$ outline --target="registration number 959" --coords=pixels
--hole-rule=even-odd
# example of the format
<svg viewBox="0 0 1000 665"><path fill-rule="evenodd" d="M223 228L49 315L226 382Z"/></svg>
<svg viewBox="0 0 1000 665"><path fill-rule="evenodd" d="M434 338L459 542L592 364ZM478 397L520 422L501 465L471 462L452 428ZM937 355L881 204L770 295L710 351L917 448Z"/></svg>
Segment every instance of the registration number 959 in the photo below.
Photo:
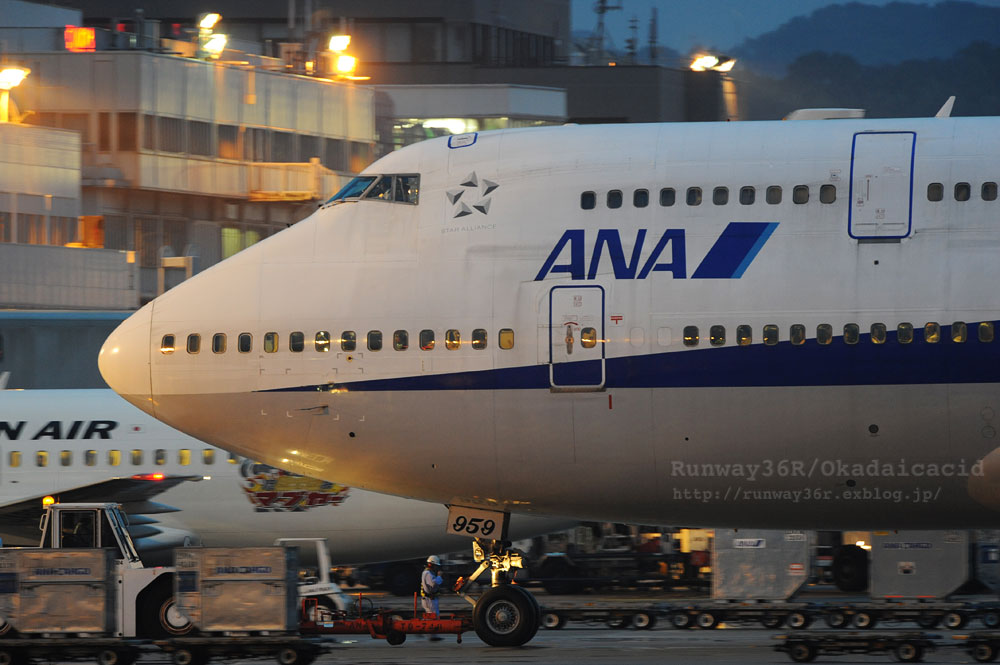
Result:
<svg viewBox="0 0 1000 665"><path fill-rule="evenodd" d="M475 538L501 539L504 521L504 513L457 506L452 506L449 511L448 523L445 531L450 534Z"/></svg>

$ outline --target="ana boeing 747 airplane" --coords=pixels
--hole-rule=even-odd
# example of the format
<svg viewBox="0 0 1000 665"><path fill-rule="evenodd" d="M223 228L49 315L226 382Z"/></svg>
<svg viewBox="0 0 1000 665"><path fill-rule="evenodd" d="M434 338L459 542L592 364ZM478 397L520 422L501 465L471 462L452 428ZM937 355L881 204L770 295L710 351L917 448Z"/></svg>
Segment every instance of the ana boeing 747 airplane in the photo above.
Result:
<svg viewBox="0 0 1000 665"><path fill-rule="evenodd" d="M998 296L1000 120L992 117L559 127L467 134L423 142L381 158L307 219L198 275L143 307L109 336L98 362L109 385L135 405L193 436L290 470L453 506L448 527L482 536L483 511L549 513L612 521L790 528L958 528L996 526L1000 504ZM500 633L497 607L517 606L531 619L531 603L501 586L481 599L476 628L489 643L518 643L531 631Z"/></svg>

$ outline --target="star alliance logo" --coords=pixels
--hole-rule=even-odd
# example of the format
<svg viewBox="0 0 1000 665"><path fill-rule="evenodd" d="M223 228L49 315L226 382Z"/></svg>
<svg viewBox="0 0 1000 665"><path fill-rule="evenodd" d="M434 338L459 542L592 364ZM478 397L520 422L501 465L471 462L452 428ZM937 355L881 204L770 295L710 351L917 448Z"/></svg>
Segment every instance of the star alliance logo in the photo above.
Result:
<svg viewBox="0 0 1000 665"><path fill-rule="evenodd" d="M488 214L491 204L491 199L489 195L499 187L498 183L484 178L479 178L473 170L460 184L458 188L449 189L445 192L452 207L453 219L471 215L476 211L484 215Z"/></svg>

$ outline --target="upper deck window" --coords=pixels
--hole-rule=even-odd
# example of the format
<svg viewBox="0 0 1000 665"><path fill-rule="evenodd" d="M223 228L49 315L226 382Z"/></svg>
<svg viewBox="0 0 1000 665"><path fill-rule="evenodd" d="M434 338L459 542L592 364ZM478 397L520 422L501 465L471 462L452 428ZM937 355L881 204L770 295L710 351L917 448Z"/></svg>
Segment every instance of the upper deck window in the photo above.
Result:
<svg viewBox="0 0 1000 665"><path fill-rule="evenodd" d="M352 198L360 198L365 191L375 180L377 176L358 176L349 181L345 186L326 202L328 204Z"/></svg>

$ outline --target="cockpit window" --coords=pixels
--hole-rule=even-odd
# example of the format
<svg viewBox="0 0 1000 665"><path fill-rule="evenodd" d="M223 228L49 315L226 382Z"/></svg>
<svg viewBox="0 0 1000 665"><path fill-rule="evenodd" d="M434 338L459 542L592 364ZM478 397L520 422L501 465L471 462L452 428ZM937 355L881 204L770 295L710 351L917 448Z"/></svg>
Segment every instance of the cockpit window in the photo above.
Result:
<svg viewBox="0 0 1000 665"><path fill-rule="evenodd" d="M379 177L379 180L371 187L366 191L364 198L369 199L391 200L392 196L392 185L393 179L391 175L384 175Z"/></svg>
<svg viewBox="0 0 1000 665"><path fill-rule="evenodd" d="M328 204L343 200L350 198L359 198L364 192L375 180L377 176L358 176L354 178L338 192L326 202Z"/></svg>
<svg viewBox="0 0 1000 665"><path fill-rule="evenodd" d="M420 176L416 174L387 174L381 175L357 176L325 203L330 204L349 199L379 200L402 203L417 204L419 199Z"/></svg>
<svg viewBox="0 0 1000 665"><path fill-rule="evenodd" d="M408 175L386 175L379 176L379 180L366 191L364 198L368 200L378 200L414 204L418 203L419 189L419 175L412 174Z"/></svg>
<svg viewBox="0 0 1000 665"><path fill-rule="evenodd" d="M395 175L394 200L398 202L417 204L419 196L419 175Z"/></svg>

